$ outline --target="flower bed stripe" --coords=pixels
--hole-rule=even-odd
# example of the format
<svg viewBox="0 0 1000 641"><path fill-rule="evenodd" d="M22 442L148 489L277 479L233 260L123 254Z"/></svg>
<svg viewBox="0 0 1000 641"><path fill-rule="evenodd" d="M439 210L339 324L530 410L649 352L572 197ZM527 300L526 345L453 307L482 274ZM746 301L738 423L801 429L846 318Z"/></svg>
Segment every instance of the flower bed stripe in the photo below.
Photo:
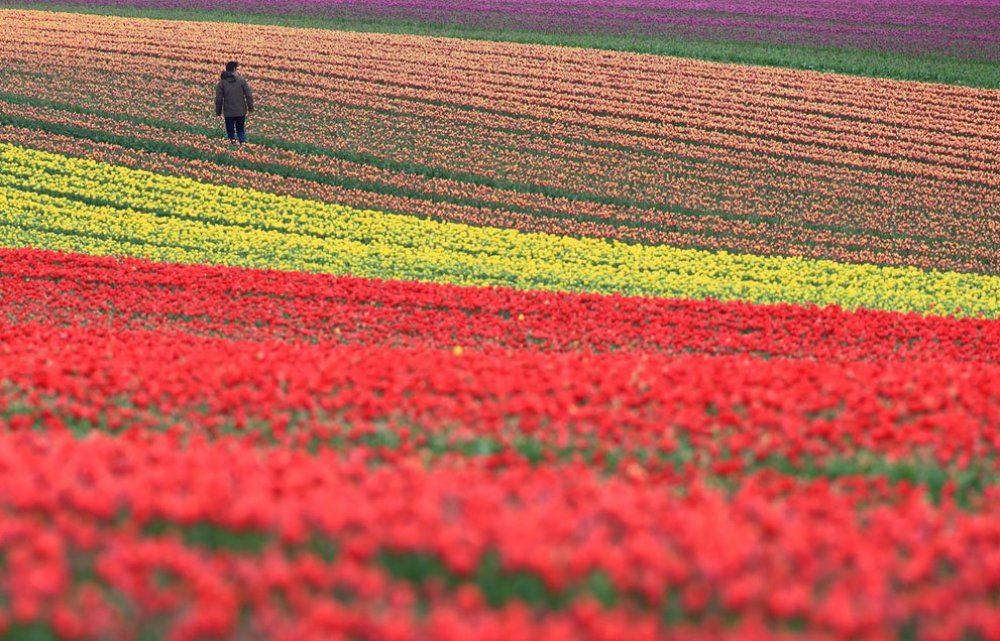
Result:
<svg viewBox="0 0 1000 641"><path fill-rule="evenodd" d="M214 444L167 434L117 440L98 433L86 439L28 432L0 435L0 467L11 481L0 485L0 550L4 558L6 636L39 638L39 628L64 638L265 638L282 640L354 637L366 639L480 641L502 638L587 641L789 639L789 630L830 639L896 638L914 629L939 639L956 630L986 638L992 627L998 571L994 563L996 528L991 509L1000 497L993 487L964 507L947 493L934 505L909 484L890 485L857 477L805 482L769 474L753 474L734 492L699 478L607 477L580 466L557 465L494 471L465 459L465 464L427 468L417 459L380 467L369 463L377 448L357 449L354 456L263 450L229 439Z"/></svg>
<svg viewBox="0 0 1000 641"><path fill-rule="evenodd" d="M379 445L388 461L411 455L461 455L492 457L494 465L580 459L604 470L638 460L648 474L692 466L738 482L747 472L767 466L795 476L826 475L831 468L889 475L894 461L916 463L915 481L962 479L963 488L1000 482L1000 439L989 426L1000 423L1000 393L991 383L1000 379L1000 365L947 361L852 363L691 355L675 357L629 351L611 354L516 352L489 354L458 350L232 340L140 330L124 331L43 323L1 324L0 383L0 417L15 429L71 427L82 434L95 429L119 433L181 429L205 438L240 433L256 442L311 448Z"/></svg>
<svg viewBox="0 0 1000 641"><path fill-rule="evenodd" d="M2 144L0 154L6 172L0 177L2 210L0 243L12 247L38 247L103 255L129 255L173 262L200 262L471 285L500 285L526 289L567 290L673 297L804 303L996 318L1000 313L1000 277L781 257L769 257L655 247L470 226L354 209L243 189L234 189Z"/></svg>
<svg viewBox="0 0 1000 641"><path fill-rule="evenodd" d="M159 263L33 250L0 249L0 282L3 316L13 323L35 322L119 330L143 330L256 340L319 342L365 346L462 349L498 354L514 351L646 352L670 355L703 354L815 359L826 362L895 360L918 361L957 361L1000 364L1000 320L969 319L863 310L847 312L834 307L825 308L530 291L363 279L316 274Z"/></svg>

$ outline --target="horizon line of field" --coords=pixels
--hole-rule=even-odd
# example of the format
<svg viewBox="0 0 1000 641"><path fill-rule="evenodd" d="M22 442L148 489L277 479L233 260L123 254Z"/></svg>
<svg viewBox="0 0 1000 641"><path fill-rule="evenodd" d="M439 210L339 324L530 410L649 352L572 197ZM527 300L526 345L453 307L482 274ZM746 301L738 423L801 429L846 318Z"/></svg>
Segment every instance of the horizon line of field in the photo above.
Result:
<svg viewBox="0 0 1000 641"><path fill-rule="evenodd" d="M104 158L109 145L140 154L136 157L115 156L119 159L162 175L182 175L204 181L219 182L202 170L182 164L193 160L210 163L228 173L227 180L243 186L258 186L265 176L275 177L266 185L271 192L366 208L380 201L393 204L382 208L422 218L451 220L479 226L501 226L581 237L611 238L631 244L668 244L678 247L755 253L752 242L761 239L762 228L777 230L769 237L783 242L770 245L769 251L779 255L838 259L844 261L986 273L999 266L996 258L961 252L976 248L964 242L960 249L928 237L921 246L902 246L899 239L919 240L921 236L893 229L892 233L805 222L803 229L853 236L860 240L883 239L892 245L875 249L871 242L852 244L841 238L812 235L789 246L779 227L788 221L722 212L711 213L730 226L719 229L684 226L684 222L648 221L573 212L483 200L481 196L460 196L446 192L425 192L421 182L405 187L376 177L360 178L286 165L278 159L260 160L260 147L255 157L234 156L215 149L200 149L196 141L177 140L178 127L170 124L167 129L175 134L163 140L151 140L109 133L98 122L89 130L79 122L69 125L16 116L7 118L9 131L0 124L0 140L78 157ZM652 207L685 218L704 219L708 211ZM288 185L288 178L340 190L339 195ZM470 207L477 212L485 208L507 217L487 220L461 213ZM328 158L344 156L314 147L300 150ZM297 153L301 146L270 140L275 147ZM44 131L61 139L39 140L27 132ZM85 140L101 146L99 151L76 148ZM732 222L753 222L758 228L733 229ZM435 209L428 213L419 204L433 202ZM441 204L457 207L456 212L439 210ZM149 154L161 155L166 151L173 151L156 162ZM360 160L360 166L366 166L365 158L351 157L348 162ZM234 169L249 172L246 177L233 175ZM208 137L207 129L187 128ZM161 162L169 157L173 167ZM979 249L993 247L986 241Z"/></svg>
<svg viewBox="0 0 1000 641"><path fill-rule="evenodd" d="M924 32L946 29L948 34L983 31L981 24L969 22L972 18L965 16L964 21L942 24L940 18L925 22L920 22L921 15L911 14L906 16L888 15L886 20L874 20L872 16L849 15L823 16L805 14L795 15L788 13L756 14L744 7L728 9L724 7L709 8L637 6L630 7L605 3L596 3L605 11L632 16L645 16L653 20L664 17L730 16L751 22L758 21L768 26L775 19L785 20L789 24L803 24L815 19L821 24L862 25L877 26L888 31ZM522 0L514 3L518 9L502 8L503 2L493 2L492 11L504 15L521 15L521 9L535 4L567 17L582 18L596 17L591 14L580 15L572 10L567 14L568 4L586 8L587 3L577 3L529 2ZM38 3L43 10L58 11L60 7L75 7L84 13L88 7L105 7L101 1L60 4L60 0ZM237 6L237 14L244 13L265 18L268 14L245 2L243 7ZM301 12L293 15L299 18L336 18L345 16L331 16L320 13ZM996 40L993 33L988 30L977 35L980 43ZM202 11L213 12L210 5L193 4L190 8L196 14ZM604 14L598 17L614 22L618 16ZM117 8L137 10L144 8L125 4ZM402 15L391 16L387 19L404 19ZM274 17L280 17L282 12L269 14ZM967 8L961 3L957 3L960 9ZM16 6L17 2L4 3ZM164 8L154 6L148 8L157 9Z"/></svg>
<svg viewBox="0 0 1000 641"><path fill-rule="evenodd" d="M525 75L521 73L498 71L485 71L477 65L466 68L464 72L479 71L477 75L480 78L490 74L499 74L503 76L502 80L489 85L490 89L480 97L488 95L495 96L497 91L511 90L511 80L521 79L526 80ZM947 121L942 125L942 118L948 116L954 116L953 112L949 110L935 115L934 119L928 121L928 125L940 128L932 131L954 135L956 123ZM633 113L611 109L607 114L619 118L623 118L637 122L645 122L667 124L671 123L660 118L651 117L645 118L640 117ZM406 68L406 82L395 82L395 86L417 89L426 89L434 85L430 82L421 84L414 82L414 72L419 73L419 69L412 69ZM960 134L971 138L987 139L995 141L1000 140L1000 133L993 136L983 133L981 126ZM550 79L537 86L531 88L537 91L550 91L561 97L567 95L567 91L573 91L565 88L552 89ZM281 82L275 86L279 88L289 84L299 84L303 86L316 86L314 81L311 85L304 80L299 81L289 78L286 73L275 77ZM121 51L113 48L109 49L103 49L91 47L85 47L80 50L101 51L109 55L108 61L121 57ZM172 54L167 59L173 58L179 60L194 63L204 61L204 52L199 53L192 53L187 59ZM348 75L343 75L341 79L347 79L356 80L370 84L380 84L372 81L370 75ZM299 71L298 67L277 65L269 60L265 68L271 67L279 72L286 71ZM401 62L398 55L390 55L378 66L383 67L387 64L406 65L405 61ZM162 51L150 51L150 60L156 59L157 64L151 68L161 67L164 56ZM818 113L836 120L841 117L835 112L831 113L822 111L822 107L829 106L830 102L819 102L817 106L821 109ZM575 109L597 116L605 115L603 111L591 108L575 105ZM637 93L631 88L621 95L615 95L612 99L617 105L625 94L631 101ZM709 128L705 130L717 130L724 133L736 133L742 135L750 135L745 132L723 128ZM338 66L332 66L329 75L337 78L339 74L343 74L342 67ZM362 60L369 61L372 55L361 56L344 53L344 57L352 57L356 61ZM881 117L885 117L885 110L881 109L874 112L869 120L876 121ZM870 92L859 92L855 86L855 91L847 92L844 97L857 97L860 93L869 96ZM709 79L716 84L720 79L717 73L710 76L701 76L702 81ZM830 146L830 148L845 151L855 151L850 147L842 147ZM684 110L697 109L697 105L686 102ZM993 98L990 92L980 92L984 98ZM685 99L690 96L674 94L670 97ZM741 92L746 94L746 84L740 84ZM682 123L696 129L700 127L696 124ZM977 107L986 111L990 108L984 104ZM523 100L526 96L522 92L517 94L517 97ZM666 105L660 104L655 104L656 109L663 109ZM589 86L596 86L591 76ZM130 51L130 55L134 55L138 58L143 57ZM714 86L712 93L719 94L718 90ZM905 123L906 127L913 128L912 123ZM688 87L693 86L688 82L681 87ZM782 142L797 142L794 138ZM786 75L803 72L791 72L785 71ZM386 80L385 86L394 86ZM745 101L748 97L744 95L740 100ZM451 100L455 99L455 94L450 94ZM45 47L45 43L40 43L38 47ZM907 100L912 100L914 96L907 96ZM427 70L431 68L425 65L422 69ZM801 95L792 97L801 100ZM824 127L814 127L812 128L822 130ZM551 72L551 64L546 69ZM456 67L457 71L461 72L462 68ZM830 132L837 132L837 129L831 129ZM828 143L816 143L815 144L825 145ZM699 63L707 66L710 63ZM581 94L585 97L592 97L585 94ZM897 126L904 123L894 123ZM522 62L519 56L518 63ZM591 73L594 69L588 69ZM996 102L995 98L990 102ZM906 140L900 138L901 142ZM772 97L765 93L765 96ZM453 61L448 62L453 65ZM188 67L182 66L186 70ZM162 77L160 79L170 79ZM672 70L676 72L677 68ZM172 51L176 50L176 46Z"/></svg>
<svg viewBox="0 0 1000 641"><path fill-rule="evenodd" d="M390 21L331 21L299 16L244 12L236 14L205 9L179 10L118 6L114 7L69 5L48 6L0 0L0 10L68 13L133 19L208 22L234 22L290 28L330 30L360 33L384 33L464 40L580 48L700 60L775 68L787 68L864 77L902 80L990 89L1000 88L1000 77L984 60L946 58L924 54L891 53L847 47L746 42L682 37L655 37L573 34L568 32L560 34L504 29L502 33L467 29L455 31L453 26L430 23L407 24Z"/></svg>
<svg viewBox="0 0 1000 641"><path fill-rule="evenodd" d="M3 144L0 148L13 169L9 177L8 245L35 246L44 236L49 248L98 253L154 252L154 256L174 262L210 262L406 279L434 280L473 285L512 285L519 288L615 292L660 296L707 297L765 302L799 302L989 317L1000 314L999 277L806 259L617 244L608 241L478 227L337 206L252 190L226 187ZM127 187L135 181L156 187L141 198ZM252 209L253 219L245 212L235 219L224 203ZM178 243L190 234L208 244ZM64 212L64 218L51 219L53 207ZM197 213L180 216L173 205ZM108 229L111 219L98 223L115 211L115 223ZM69 175L70 181L51 174L52 170Z"/></svg>
<svg viewBox="0 0 1000 641"><path fill-rule="evenodd" d="M0 249L0 281L6 280L7 322L32 322L43 319L109 329L149 329L149 323L164 331L242 338L396 346L451 348L458 344L479 351L588 351L601 354L635 350L671 355L706 354L737 354L763 358L810 358L824 361L921 360L1000 363L1000 320L927 316L895 312L732 301L674 299L474 287L199 264L177 264L36 249Z"/></svg>

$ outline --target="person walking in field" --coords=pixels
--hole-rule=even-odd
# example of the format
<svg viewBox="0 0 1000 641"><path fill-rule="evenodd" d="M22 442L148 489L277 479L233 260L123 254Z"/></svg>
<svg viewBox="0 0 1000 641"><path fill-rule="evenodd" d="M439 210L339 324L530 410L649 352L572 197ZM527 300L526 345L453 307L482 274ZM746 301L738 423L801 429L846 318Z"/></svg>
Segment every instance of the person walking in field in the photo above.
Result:
<svg viewBox="0 0 1000 641"><path fill-rule="evenodd" d="M230 60L221 76L216 88L215 107L217 116L224 116L227 135L230 145L238 141L241 146L246 143L245 123L247 114L253 112L254 106L253 95L248 82L236 72L239 63Z"/></svg>

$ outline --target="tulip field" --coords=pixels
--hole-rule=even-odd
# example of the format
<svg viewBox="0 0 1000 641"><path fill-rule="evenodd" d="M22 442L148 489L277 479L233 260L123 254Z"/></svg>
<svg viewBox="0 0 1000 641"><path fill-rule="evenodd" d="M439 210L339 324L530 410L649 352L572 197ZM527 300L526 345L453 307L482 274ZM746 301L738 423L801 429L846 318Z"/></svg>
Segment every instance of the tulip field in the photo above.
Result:
<svg viewBox="0 0 1000 641"><path fill-rule="evenodd" d="M0 639L456 641L861 640L1000 641L1000 87L988 79L1000 59L1000 9L985 0L805 0L801 3L742 0L488 0L236 0L6 3L0 0ZM223 63L237 59L256 96L246 146L229 147L211 99ZM969 82L925 82L938 66L910 74L813 71L850 58L912 61L934 58ZM797 64L742 65L697 52L704 47L796 47ZM669 44L682 57L602 45L625 36ZM310 23L263 24L283 16Z"/></svg>

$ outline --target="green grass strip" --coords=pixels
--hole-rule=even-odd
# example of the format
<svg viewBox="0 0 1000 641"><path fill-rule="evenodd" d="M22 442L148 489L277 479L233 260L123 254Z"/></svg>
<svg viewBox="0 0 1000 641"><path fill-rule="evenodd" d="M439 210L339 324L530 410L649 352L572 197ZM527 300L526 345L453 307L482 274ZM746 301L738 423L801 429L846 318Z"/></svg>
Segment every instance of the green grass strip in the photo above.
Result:
<svg viewBox="0 0 1000 641"><path fill-rule="evenodd" d="M394 19L372 19L310 15L284 15L188 8L157 8L114 6L85 6L12 2L0 2L0 8L9 8L157 19L221 22L339 30L434 36L490 41L590 48L682 57L721 62L822 71L851 75L960 85L995 89L1000 88L1000 66L989 60L967 60L936 54L909 54L850 48L697 39L633 34L556 33L536 31L488 29L452 23L429 22Z"/></svg>

